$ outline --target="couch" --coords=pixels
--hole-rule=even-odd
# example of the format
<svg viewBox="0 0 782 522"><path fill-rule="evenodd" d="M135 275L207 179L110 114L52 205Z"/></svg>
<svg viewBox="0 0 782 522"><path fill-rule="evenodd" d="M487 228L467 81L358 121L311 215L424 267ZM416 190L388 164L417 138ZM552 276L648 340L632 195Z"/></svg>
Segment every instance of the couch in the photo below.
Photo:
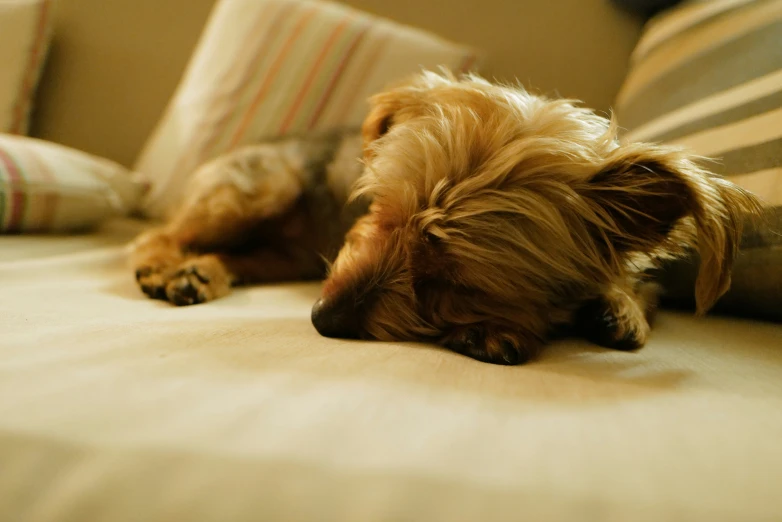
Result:
<svg viewBox="0 0 782 522"><path fill-rule="evenodd" d="M636 353L606 351L579 340L557 341L534 363L517 367L489 366L429 345L332 340L319 337L308 319L319 285L299 283L243 289L210 304L181 308L146 299L126 265L126 243L150 223L130 218L113 220L90 234L63 236L0 236L0 520L11 522L239 521L514 520L545 521L781 521L782 515L782 325L727 317L694 318L687 312L661 312L648 345ZM130 164L173 90L212 4L211 0L64 0L58 13L53 48L38 93L32 131L35 135ZM607 110L620 84L642 22L601 0L542 3L462 0L441 6L426 2L351 0L352 5L446 34L486 50L489 75L521 78L546 90L586 99L590 105ZM567 23L559 24L561 10L572 10Z"/></svg>

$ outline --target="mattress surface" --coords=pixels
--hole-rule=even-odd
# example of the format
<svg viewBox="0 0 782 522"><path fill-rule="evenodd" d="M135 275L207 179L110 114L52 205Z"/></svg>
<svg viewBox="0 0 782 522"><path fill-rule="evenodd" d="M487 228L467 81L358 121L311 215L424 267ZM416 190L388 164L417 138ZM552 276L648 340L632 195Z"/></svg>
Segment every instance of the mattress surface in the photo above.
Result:
<svg viewBox="0 0 782 522"><path fill-rule="evenodd" d="M144 298L125 265L124 244L142 225L119 221L88 237L0 237L0 521L321 521L425 520L430 521L521 520L682 521L781 520L782 512L782 326L721 318L694 319L686 315L663 313L647 347L637 353L611 352L577 340L557 343L536 363L517 367L488 366L432 346L341 341L320 338L309 323L309 310L320 290L317 284L292 284L244 289L213 303L180 309Z"/></svg>

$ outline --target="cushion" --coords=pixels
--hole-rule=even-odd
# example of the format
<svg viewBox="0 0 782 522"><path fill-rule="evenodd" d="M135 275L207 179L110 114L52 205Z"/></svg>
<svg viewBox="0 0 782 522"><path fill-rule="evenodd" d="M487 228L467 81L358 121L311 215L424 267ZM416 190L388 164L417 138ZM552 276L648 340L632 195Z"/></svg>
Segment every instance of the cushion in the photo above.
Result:
<svg viewBox="0 0 782 522"><path fill-rule="evenodd" d="M766 216L760 223L751 225L745 236L734 273L734 285L715 309L732 313L782 320L782 220L782 45L782 1L719 0L711 2L688 2L651 20L633 55L631 70L618 96L617 113L620 124L627 129L623 137L628 140L659 141L681 145L717 160L708 164L711 169L758 195L766 203ZM673 264L665 270L664 279L671 304L690 306L692 300L692 283L695 274L694 261Z"/></svg>
<svg viewBox="0 0 782 522"><path fill-rule="evenodd" d="M637 353L602 350L577 340L558 343L533 364L516 367L491 366L429 345L338 340L320 337L310 324L310 307L321 291L318 284L281 284L242 289L220 301L182 308L145 298L138 289L121 246L140 228L124 220L108 223L93 235L61 237L0 236L0 519L4 522L373 522L378 521L485 522L681 522L778 521L782 512L782 349L782 326L720 317L694 318L687 314L662 312L647 346Z"/></svg>
<svg viewBox="0 0 782 522"><path fill-rule="evenodd" d="M0 76L0 132L23 134L27 132L30 105L48 49L52 24L52 0L3 0L0 4L0 62L2 69Z"/></svg>
<svg viewBox="0 0 782 522"><path fill-rule="evenodd" d="M110 217L128 214L136 208L145 188L143 180L114 162L59 145L31 138L0 134L0 232L8 233L29 232L61 232L85 230Z"/></svg>
<svg viewBox="0 0 782 522"><path fill-rule="evenodd" d="M152 188L145 209L148 215L158 217L166 214L182 193L181 188L197 165L237 146L281 135L359 125L366 111L366 98L372 93L424 67L444 66L456 70L468 70L477 59L473 51L424 32L363 13L339 4L298 0L223 0L216 5L182 81L161 121L145 146L134 168L151 176Z"/></svg>

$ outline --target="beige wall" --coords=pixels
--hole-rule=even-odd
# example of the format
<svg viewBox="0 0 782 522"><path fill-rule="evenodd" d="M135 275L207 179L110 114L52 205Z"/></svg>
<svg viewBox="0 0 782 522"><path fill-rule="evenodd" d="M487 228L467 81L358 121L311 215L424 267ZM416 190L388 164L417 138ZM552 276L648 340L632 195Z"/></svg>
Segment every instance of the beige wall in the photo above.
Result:
<svg viewBox="0 0 782 522"><path fill-rule="evenodd" d="M214 0L59 0L54 44L39 91L33 131L37 135L130 164L155 123L177 83ZM485 73L505 79L517 79L540 90L582 99L595 108L608 109L624 74L627 58L638 36L641 23L619 12L606 0L552 0L535 2L524 0L344 0L347 4L436 32L448 38L468 43L486 51Z"/></svg>
<svg viewBox="0 0 782 522"><path fill-rule="evenodd" d="M58 0L53 45L41 83L33 120L33 133L41 137L114 159L128 165L132 162L147 136L151 131L180 77L214 0Z"/></svg>
<svg viewBox="0 0 782 522"><path fill-rule="evenodd" d="M617 9L607 0L342 0L347 4L394 19L431 30L447 38L472 45L486 52L484 72L508 80L519 79L526 85L545 92L582 99L592 107L608 109L624 76L627 59L639 35L641 22Z"/></svg>

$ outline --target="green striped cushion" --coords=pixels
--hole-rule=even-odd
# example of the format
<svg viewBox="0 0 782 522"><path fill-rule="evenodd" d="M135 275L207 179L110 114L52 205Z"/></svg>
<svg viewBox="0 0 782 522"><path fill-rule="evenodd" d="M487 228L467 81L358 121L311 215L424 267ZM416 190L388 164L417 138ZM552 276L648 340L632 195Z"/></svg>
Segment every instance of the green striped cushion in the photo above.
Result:
<svg viewBox="0 0 782 522"><path fill-rule="evenodd" d="M144 184L134 179L130 172L116 163L56 144L29 138L0 133L0 233L38 232L68 232L85 230L98 224L104 219L129 213L137 206L145 188Z"/></svg>
<svg viewBox="0 0 782 522"><path fill-rule="evenodd" d="M197 165L235 147L281 135L359 125L366 113L368 96L392 83L425 67L445 66L454 70L468 70L476 60L474 51L422 31L363 13L337 3L303 0L221 0L216 5L184 76L166 112L138 159L135 169L148 174L154 185L144 208L149 216L161 217L177 202L183 185Z"/></svg>
<svg viewBox="0 0 782 522"><path fill-rule="evenodd" d="M782 313L782 0L716 0L687 2L652 19L633 54L630 72L617 98L616 109L620 124L626 129L625 140L660 141L687 146L702 155L716 158L711 169L760 196L767 204L768 222L746 235L734 275L734 286L718 305L719 310L780 320ZM689 302L693 265L676 264L665 273L671 299L677 303Z"/></svg>

